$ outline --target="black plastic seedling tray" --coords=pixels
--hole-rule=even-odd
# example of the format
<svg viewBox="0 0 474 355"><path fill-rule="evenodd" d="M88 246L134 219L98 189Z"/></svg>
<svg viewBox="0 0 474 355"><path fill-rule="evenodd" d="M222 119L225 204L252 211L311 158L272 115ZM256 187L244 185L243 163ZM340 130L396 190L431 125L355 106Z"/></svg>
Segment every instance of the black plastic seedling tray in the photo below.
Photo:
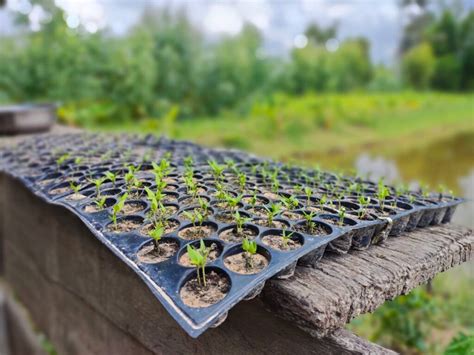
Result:
<svg viewBox="0 0 474 355"><path fill-rule="evenodd" d="M219 325L225 318L229 309L242 300L256 297L270 277L285 278L292 276L296 263L306 266L314 266L327 250L338 253L345 253L352 249L362 250L391 236L398 236L404 231L427 225L449 222L460 199L449 196L414 193L396 194L392 187L384 205L377 200L377 184L354 177L347 177L265 161L238 151L208 149L186 142L128 135L112 136L93 134L43 135L30 138L16 147L1 151L0 169L19 179L30 189L47 202L64 206L79 216L97 238L138 274L164 306L189 335L196 337L210 327ZM206 226L208 232L203 239L207 245L216 244L217 257L206 264L206 273L214 272L226 279L229 287L226 296L216 303L205 307L191 307L183 302L180 292L185 283L196 277L196 268L182 265L181 258L190 242L194 245L200 241L185 239L183 230L195 226L183 212L197 208L196 198L191 197L183 179L187 159L192 156L193 179L199 187L200 200L206 200L210 206L202 226ZM164 204L169 212L165 218L171 227L160 242L176 245L176 252L167 259L156 263L143 262L137 255L153 242L144 229L150 222L150 202L146 197L144 186L154 191L157 182L151 163L164 160L171 162L172 171L167 175ZM243 227L251 232L258 246L257 253L263 256L268 264L261 272L249 275L240 274L229 269L225 262L226 258L242 251L241 241L226 241L222 236L230 230L234 231L235 223L218 218L222 213L231 212L217 196L217 182L224 185L229 196L245 196L232 210L250 218ZM113 205L127 192L131 196L127 202L136 210L118 215L118 224L127 221L133 226L129 230L116 232L110 229ZM291 238L299 243L300 247L284 251L273 248L264 242L264 237L281 235L287 231L293 233ZM271 204L293 196L293 205L283 209L274 219L277 223L269 226L262 222ZM209 159L228 166L217 181L208 164ZM126 179L126 170L131 165L137 168L134 175L139 184L132 189ZM91 181L104 176L108 171L116 173L117 181L106 180L97 188ZM92 212L86 208L98 200L97 196L106 198L103 208ZM312 211L311 224L318 232L315 236L308 230L305 215ZM238 173L245 174L248 180L238 188L235 178ZM370 197L370 203L363 207L357 202L360 196ZM71 181L80 186L79 193L74 193L70 187ZM301 193L302 187L310 187L311 195ZM250 197L258 197L259 204L249 202ZM348 185L361 187L356 194ZM323 196L328 197L329 203L321 203ZM344 207L345 215L339 214ZM360 217L365 208L368 212Z"/></svg>

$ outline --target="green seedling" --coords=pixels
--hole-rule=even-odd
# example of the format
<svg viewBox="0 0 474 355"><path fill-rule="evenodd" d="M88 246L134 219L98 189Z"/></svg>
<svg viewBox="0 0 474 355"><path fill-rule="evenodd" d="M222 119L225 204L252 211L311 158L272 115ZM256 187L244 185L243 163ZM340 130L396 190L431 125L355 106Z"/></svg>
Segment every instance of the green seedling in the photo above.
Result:
<svg viewBox="0 0 474 355"><path fill-rule="evenodd" d="M193 157L192 156L188 156L183 159L183 163L185 167L185 168L190 169L192 170L194 163Z"/></svg>
<svg viewBox="0 0 474 355"><path fill-rule="evenodd" d="M319 204L321 208L328 202L328 198L327 195L323 195L319 200Z"/></svg>
<svg viewBox="0 0 474 355"><path fill-rule="evenodd" d="M118 174L111 172L113 171L108 171L106 172L105 173L105 177L113 183L113 186L115 186L117 177L118 177Z"/></svg>
<svg viewBox="0 0 474 355"><path fill-rule="evenodd" d="M379 200L380 204L380 206L382 209L383 210L385 206L385 202L386 198L390 195L390 191L389 190L384 184L382 179L380 179L378 183L378 187L377 196Z"/></svg>
<svg viewBox="0 0 474 355"><path fill-rule="evenodd" d="M202 226L203 223L206 217L206 216L196 209L194 209L193 212L185 211L183 211L183 215L192 222L192 223L194 227L198 226Z"/></svg>
<svg viewBox="0 0 474 355"><path fill-rule="evenodd" d="M233 216L234 220L236 224L236 234L240 235L243 233L244 225L252 219L241 215L238 211L236 211Z"/></svg>
<svg viewBox="0 0 474 355"><path fill-rule="evenodd" d="M244 238L242 242L242 248L244 251L244 256L246 260L246 267L249 269L253 268L253 265L252 256L256 254L257 250L257 243L246 238Z"/></svg>
<svg viewBox="0 0 474 355"><path fill-rule="evenodd" d="M57 158L56 163L58 170L70 157L70 153L66 153Z"/></svg>
<svg viewBox="0 0 474 355"><path fill-rule="evenodd" d="M289 210L293 210L299 207L299 203L295 196L291 195L287 197L281 195L280 199L285 208Z"/></svg>
<svg viewBox="0 0 474 355"><path fill-rule="evenodd" d="M187 251L189 259L192 265L196 266L197 274L198 284L205 287L206 285L205 267L207 262L208 255L211 249L206 247L204 242L201 238L200 243L200 247L196 249L192 245L188 244L187 247Z"/></svg>
<svg viewBox="0 0 474 355"><path fill-rule="evenodd" d="M98 210L103 210L105 206L106 200L107 199L104 195L104 197L97 198L94 202Z"/></svg>
<svg viewBox="0 0 474 355"><path fill-rule="evenodd" d="M244 190L247 182L247 176L243 173L239 173L238 176L237 176L240 189L242 191Z"/></svg>
<svg viewBox="0 0 474 355"><path fill-rule="evenodd" d="M303 215L306 222L306 224L308 228L311 233L313 232L316 226L315 221L314 223L313 219L316 215L314 211L307 212L303 211Z"/></svg>
<svg viewBox="0 0 474 355"><path fill-rule="evenodd" d="M310 205L311 201L311 199L313 192L311 188L307 186L304 187L304 192L306 197L306 201L307 205Z"/></svg>
<svg viewBox="0 0 474 355"><path fill-rule="evenodd" d="M206 217L208 216L209 212L210 205L208 201L204 198L198 197L198 200L199 206L203 216Z"/></svg>
<svg viewBox="0 0 474 355"><path fill-rule="evenodd" d="M288 243L291 239L294 234L294 232L287 232L287 231L285 228L282 232L282 241L285 249L288 248Z"/></svg>
<svg viewBox="0 0 474 355"><path fill-rule="evenodd" d="M118 225L117 224L117 216L123 209L128 196L128 193L126 193L122 195L117 203L113 206L112 213L112 218L114 226Z"/></svg>
<svg viewBox="0 0 474 355"><path fill-rule="evenodd" d="M149 233L150 236L153 240L154 247L157 251L159 248L159 243L163 236L165 232L165 229L163 224L161 223L159 223L155 225L153 230Z"/></svg>
<svg viewBox="0 0 474 355"><path fill-rule="evenodd" d="M223 173L226 167L225 165L219 165L216 161L212 160L210 160L209 159L208 164L211 169L211 172L214 177L215 180L217 181L221 181L223 178Z"/></svg>
<svg viewBox="0 0 474 355"><path fill-rule="evenodd" d="M74 163L76 166L81 164L84 158L82 157L77 157L74 159Z"/></svg>
<svg viewBox="0 0 474 355"><path fill-rule="evenodd" d="M344 221L346 214L346 208L344 207L340 207L340 209L338 211L338 216L339 218L338 223L341 227L342 226L344 225Z"/></svg>
<svg viewBox="0 0 474 355"><path fill-rule="evenodd" d="M226 202L230 209L233 211L237 209L242 199L242 195L241 195L234 197L228 194L226 196Z"/></svg>
<svg viewBox="0 0 474 355"><path fill-rule="evenodd" d="M369 197L359 196L358 201L362 208L361 209L358 213L358 218L360 219L364 217L367 213L367 208L369 204L371 199Z"/></svg>
<svg viewBox="0 0 474 355"><path fill-rule="evenodd" d="M79 184L74 183L76 182L71 181L69 184L69 185L71 189L75 194L79 194L79 190L81 189L81 185Z"/></svg>
<svg viewBox="0 0 474 355"><path fill-rule="evenodd" d="M270 203L270 207L265 207L265 208L267 212L267 222L269 226L272 225L275 217L277 215L282 211L282 207L281 204Z"/></svg>
<svg viewBox="0 0 474 355"><path fill-rule="evenodd" d="M105 177L102 177L94 179L89 179L89 181L95 185L95 187L96 193L99 198L100 194L100 190L103 183L104 183L106 179Z"/></svg>

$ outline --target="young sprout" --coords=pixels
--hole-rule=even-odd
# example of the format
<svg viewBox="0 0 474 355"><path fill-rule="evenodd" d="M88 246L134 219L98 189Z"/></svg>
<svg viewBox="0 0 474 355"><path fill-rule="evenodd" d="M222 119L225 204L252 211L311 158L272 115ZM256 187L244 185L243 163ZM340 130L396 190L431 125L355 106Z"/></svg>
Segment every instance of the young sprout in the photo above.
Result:
<svg viewBox="0 0 474 355"><path fill-rule="evenodd" d="M390 194L389 190L384 184L382 179L380 179L378 183L378 187L377 196L380 202L380 205L382 209L383 210L385 206L385 200Z"/></svg>
<svg viewBox="0 0 474 355"><path fill-rule="evenodd" d="M126 193L122 195L117 203L113 206L112 217L113 223L115 227L117 224L117 216L123 209L128 196L128 193Z"/></svg>
<svg viewBox="0 0 474 355"><path fill-rule="evenodd" d="M128 188L133 187L131 186L135 185L137 178L136 180L135 174L137 169L132 165L128 165L128 170L124 177Z"/></svg>
<svg viewBox="0 0 474 355"><path fill-rule="evenodd" d="M159 248L159 242L163 236L165 231L164 225L161 223L157 223L154 227L154 228L149 234L152 239L153 237L153 241L154 247L157 251Z"/></svg>
<svg viewBox="0 0 474 355"><path fill-rule="evenodd" d="M363 218L366 214L367 212L367 208L370 202L370 198L369 197L359 196L358 201L362 208L358 213L358 217L359 219Z"/></svg>
<svg viewBox="0 0 474 355"><path fill-rule="evenodd" d="M285 250L288 247L288 243L291 239L294 233L295 232L287 232L287 231L285 228L282 232L282 239Z"/></svg>
<svg viewBox="0 0 474 355"><path fill-rule="evenodd" d="M282 208L281 204L279 204L271 203L269 208L267 207L264 208L267 210L267 222L269 226L273 224L274 217L280 213L282 209Z"/></svg>
<svg viewBox="0 0 474 355"><path fill-rule="evenodd" d="M304 191L306 198L307 205L309 205L311 201L311 197L313 193L312 189L310 187L306 186L304 187Z"/></svg>
<svg viewBox="0 0 474 355"><path fill-rule="evenodd" d="M192 245L188 244L187 249L188 256L191 264L195 266L197 270L197 277L199 285L205 287L206 285L205 267L210 250L211 249L206 247L203 240L201 238L200 243L200 247L196 249Z"/></svg>
<svg viewBox="0 0 474 355"><path fill-rule="evenodd" d="M339 221L338 222L339 225L342 226L344 225L344 221L346 213L346 208L341 206L338 212Z"/></svg>
<svg viewBox="0 0 474 355"><path fill-rule="evenodd" d="M77 157L74 159L74 163L76 166L81 164L82 160L83 162L83 157Z"/></svg>
<svg viewBox="0 0 474 355"><path fill-rule="evenodd" d="M244 238L242 242L242 249L245 251L244 256L246 260L246 267L249 268L253 268L253 265L252 256L256 254L257 250L257 243L246 238Z"/></svg>
<svg viewBox="0 0 474 355"><path fill-rule="evenodd" d="M113 183L113 186L115 186L117 177L118 176L117 174L112 172L113 171L108 171L106 172L105 173L105 177Z"/></svg>
<svg viewBox="0 0 474 355"><path fill-rule="evenodd" d="M194 161L192 156L188 156L183 159L183 163L186 169L188 169L192 170L193 164L194 166Z"/></svg>
<svg viewBox="0 0 474 355"><path fill-rule="evenodd" d="M314 221L312 220L315 216L316 215L314 211L306 212L303 211L303 215L306 222L306 224L310 232L312 233L316 225Z"/></svg>
<svg viewBox="0 0 474 355"><path fill-rule="evenodd" d="M88 181L92 182L95 186L97 196L100 196L100 189L103 183L105 182L106 178L104 177L99 177L101 178L91 179Z"/></svg>
<svg viewBox="0 0 474 355"><path fill-rule="evenodd" d="M153 216L157 216L159 210L162 205L161 200L159 200L157 194L156 194L147 187L145 187L145 191L147 195L147 199L149 200L150 204L150 212L151 212Z"/></svg>
<svg viewBox="0 0 474 355"><path fill-rule="evenodd" d="M227 194L226 197L226 202L232 211L233 211L237 208L239 204L242 199L242 195L241 195L234 197L229 194Z"/></svg>
<svg viewBox="0 0 474 355"><path fill-rule="evenodd" d="M252 219L242 216L237 210L234 214L234 220L236 224L236 232L239 236L240 235L243 233L244 224L250 221Z"/></svg>
<svg viewBox="0 0 474 355"><path fill-rule="evenodd" d="M70 154L68 153L66 153L62 155L56 160L56 164L58 169L70 158Z"/></svg>
<svg viewBox="0 0 474 355"><path fill-rule="evenodd" d="M104 197L97 198L94 202L98 210L100 210L104 209L107 197L106 199L105 195Z"/></svg>
<svg viewBox="0 0 474 355"><path fill-rule="evenodd" d="M328 201L327 195L323 195L319 200L319 204L321 208L325 205Z"/></svg>
<svg viewBox="0 0 474 355"><path fill-rule="evenodd" d="M203 199L205 198L198 197L198 201L200 208L201 211L203 216L206 217L207 217L209 213L209 209L210 205L208 201L209 200Z"/></svg>
<svg viewBox="0 0 474 355"><path fill-rule="evenodd" d="M213 175L216 181L219 181L223 179L223 173L226 167L223 165L219 165L216 161L212 160L209 160L208 163L209 167L210 165L212 175Z"/></svg>
<svg viewBox="0 0 474 355"><path fill-rule="evenodd" d="M241 191L243 191L245 188L247 180L247 176L243 173L239 173L237 177L238 179L239 186Z"/></svg>
<svg viewBox="0 0 474 355"><path fill-rule="evenodd" d="M193 212L183 211L184 216L190 220L192 223L194 228L197 225L202 226L203 223L206 217L205 215L201 213L196 209L194 209Z"/></svg>
<svg viewBox="0 0 474 355"><path fill-rule="evenodd" d="M291 195L292 196L284 197L286 196L281 196L280 200L285 207L286 209L291 210L296 209L299 205L299 203L295 196Z"/></svg>
<svg viewBox="0 0 474 355"><path fill-rule="evenodd" d="M258 197L257 195L258 191L254 191L252 195L249 200L249 204L254 208L258 201Z"/></svg>
<svg viewBox="0 0 474 355"><path fill-rule="evenodd" d="M76 184L74 181L70 181L70 185L69 183L71 189L72 189L75 194L78 194L80 189L81 189L81 185L80 184Z"/></svg>

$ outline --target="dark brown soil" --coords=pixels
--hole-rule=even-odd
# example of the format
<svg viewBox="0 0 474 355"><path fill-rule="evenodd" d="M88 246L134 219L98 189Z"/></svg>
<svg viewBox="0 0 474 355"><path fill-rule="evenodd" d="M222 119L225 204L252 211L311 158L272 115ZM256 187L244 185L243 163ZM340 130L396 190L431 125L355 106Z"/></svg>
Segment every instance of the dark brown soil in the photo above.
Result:
<svg viewBox="0 0 474 355"><path fill-rule="evenodd" d="M212 243L210 246L210 250L209 254L207 258L207 262L211 262L218 258L220 255L220 250L216 243ZM194 267L193 263L192 265L189 258L187 252L180 257L179 262L182 265L188 267Z"/></svg>
<svg viewBox="0 0 474 355"><path fill-rule="evenodd" d="M208 225L205 225L201 226L194 226L188 227L182 230L178 233L179 237L180 237L187 240L193 240L205 238L210 236L215 230L214 228Z"/></svg>
<svg viewBox="0 0 474 355"><path fill-rule="evenodd" d="M297 249L301 247L302 245L300 241L298 240L288 239L286 243L286 245L281 235L275 235L269 234L271 235L267 235L262 238L262 242L272 248L275 249L283 251L289 251Z"/></svg>
<svg viewBox="0 0 474 355"><path fill-rule="evenodd" d="M158 243L158 250L153 243L144 247L137 253L137 257L140 263L157 263L162 262L170 258L178 252L180 246L176 242L164 241Z"/></svg>
<svg viewBox="0 0 474 355"><path fill-rule="evenodd" d="M314 206L309 205L311 206L307 206L306 209L307 210L311 212L313 212L317 214L327 213L329 213L320 207Z"/></svg>
<svg viewBox="0 0 474 355"><path fill-rule="evenodd" d="M229 242L241 242L244 238L251 239L249 240L254 239L257 235L257 231L251 228L243 226L241 233L237 233L237 231L235 227L224 230L219 236L222 240Z"/></svg>
<svg viewBox="0 0 474 355"><path fill-rule="evenodd" d="M184 304L190 307L197 308L207 307L216 303L222 300L230 290L230 284L227 278L218 274L212 270L211 272L206 274L206 286L199 285L197 278L194 278L186 282L180 290L180 296Z"/></svg>
<svg viewBox="0 0 474 355"><path fill-rule="evenodd" d="M328 234L328 233L325 228L317 224L315 224L313 228L310 228L307 223L303 223L298 225L295 225L291 228L296 231L315 236L324 236Z"/></svg>
<svg viewBox="0 0 474 355"><path fill-rule="evenodd" d="M123 221L118 221L116 225L113 224L113 223L108 226L108 230L109 232L118 233L122 233L129 232L135 230L139 228L141 224L139 221L133 220L121 220Z"/></svg>
<svg viewBox="0 0 474 355"><path fill-rule="evenodd" d="M144 206L142 204L134 202L128 202L130 203L125 203L121 213L126 215L133 214L134 214L143 210L144 210Z"/></svg>
<svg viewBox="0 0 474 355"><path fill-rule="evenodd" d="M168 234L173 232L179 227L179 223L175 221L171 220L170 220L166 222L166 225L165 229L164 234ZM150 232L154 230L154 226L152 223L148 223L140 230L141 234L146 235L148 236Z"/></svg>
<svg viewBox="0 0 474 355"><path fill-rule="evenodd" d="M268 260L262 255L257 253L252 255L246 252L240 252L240 253L232 255L224 259L224 263L227 268L237 273L242 274L255 274L261 272L268 264Z"/></svg>

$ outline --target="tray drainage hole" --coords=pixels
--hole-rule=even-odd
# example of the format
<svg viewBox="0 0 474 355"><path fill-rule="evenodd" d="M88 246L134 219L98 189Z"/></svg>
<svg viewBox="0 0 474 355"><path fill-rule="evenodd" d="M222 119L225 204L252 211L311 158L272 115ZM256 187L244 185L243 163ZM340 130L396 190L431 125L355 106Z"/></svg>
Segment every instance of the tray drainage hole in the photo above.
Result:
<svg viewBox="0 0 474 355"><path fill-rule="evenodd" d="M179 249L179 242L173 238L169 238L163 237L159 242L151 241L144 244L140 249L137 254L137 258L140 263L153 264L159 263L169 259L177 253Z"/></svg>
<svg viewBox="0 0 474 355"><path fill-rule="evenodd" d="M261 239L263 243L273 249L285 252L288 251L292 251L300 248L304 243L304 239L302 235L293 231L283 230L269 230L263 235Z"/></svg>
<svg viewBox="0 0 474 355"><path fill-rule="evenodd" d="M180 296L183 303L189 307L196 308L201 308L208 307L219 302L224 299L231 289L231 282L229 276L224 271L219 268L213 267L207 267L205 270L205 277L206 285L204 286L202 270L200 270L199 277L201 282L199 282L198 277L197 270L193 271L184 282L180 288Z"/></svg>
<svg viewBox="0 0 474 355"><path fill-rule="evenodd" d="M190 225L184 228L178 232L178 236L183 239L188 240L193 240L206 238L212 235L217 229L216 225L208 222L201 225L195 224L197 225Z"/></svg>
<svg viewBox="0 0 474 355"><path fill-rule="evenodd" d="M223 248L222 244L216 241L212 240L204 240L204 243L207 249L208 247L209 253L207 257L207 263L211 263L215 260L222 254ZM194 267L189 258L187 251L187 247L184 247L181 252L178 258L179 262L182 266L189 267ZM196 241L189 244L198 249L200 246L200 241Z"/></svg>
<svg viewBox="0 0 474 355"><path fill-rule="evenodd" d="M230 270L236 273L241 274L248 275L257 274L263 271L268 265L270 261L270 253L264 248L259 245L255 254L251 254L243 250L241 245L240 245L233 248L228 252L224 258L224 265Z"/></svg>

